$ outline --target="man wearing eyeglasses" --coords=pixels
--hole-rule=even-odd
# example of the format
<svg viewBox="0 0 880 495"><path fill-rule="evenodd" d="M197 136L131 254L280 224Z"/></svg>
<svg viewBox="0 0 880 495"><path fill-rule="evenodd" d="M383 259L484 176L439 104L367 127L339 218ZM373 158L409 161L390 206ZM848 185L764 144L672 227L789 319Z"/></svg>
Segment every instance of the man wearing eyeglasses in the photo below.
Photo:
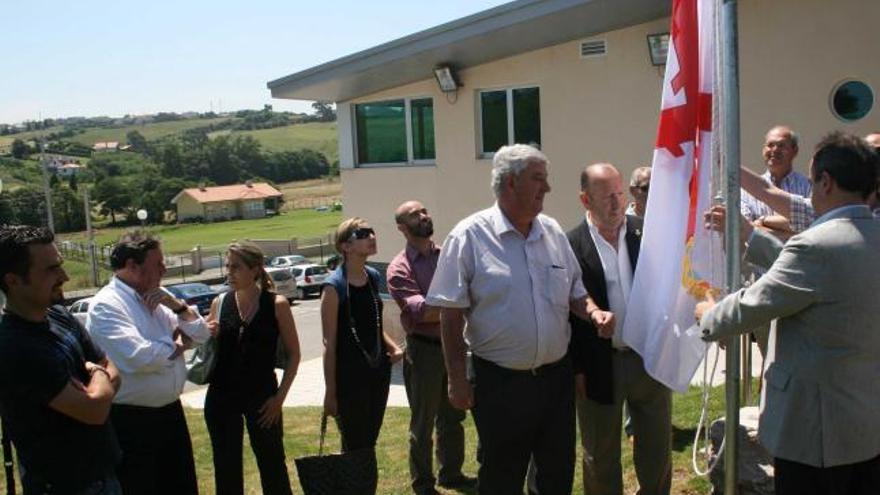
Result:
<svg viewBox="0 0 880 495"><path fill-rule="evenodd" d="M793 170L793 162L798 152L798 135L790 128L786 126L777 126L770 129L765 137L762 153L767 169L762 177L765 182L792 194L809 197L811 190L811 183L805 175ZM762 217L772 215L775 211L769 206L744 190L741 201L741 212L748 220L753 222Z"/></svg>
<svg viewBox="0 0 880 495"><path fill-rule="evenodd" d="M477 480L465 476L461 470L464 459L464 431L462 423L466 416L464 411L451 406L447 394L447 375L444 365L440 332L440 310L426 305L425 299L437 266L440 250L432 241L433 221L426 208L419 201L407 201L400 205L395 212L395 223L406 240L406 246L390 263L387 270L388 290L401 310L400 319L406 334L406 349L403 369L405 384L411 412L409 461L412 489L417 494L436 495L435 480L444 488L458 488L473 487ZM437 454L439 466L438 481L434 478L432 465L433 435L435 424L437 432Z"/></svg>
<svg viewBox="0 0 880 495"><path fill-rule="evenodd" d="M633 216L643 219L645 215L650 184L651 176L651 167L638 167L632 172L629 189L630 193L633 198L633 202L629 206L626 211L626 215Z"/></svg>
<svg viewBox="0 0 880 495"><path fill-rule="evenodd" d="M711 299L696 306L695 315L707 340L715 341L743 333L754 326L776 320L762 401L759 435L760 442L775 458L775 494L831 494L863 495L880 493L880 401L876 390L880 377L880 324L875 313L880 281L875 275L880 268L880 226L865 203L866 198L876 190L878 157L861 138L834 132L818 145L810 167L813 179L812 202L819 217L807 230L786 242L767 273L751 286L729 295L717 303ZM751 243L746 255L755 248Z"/></svg>
<svg viewBox="0 0 880 495"><path fill-rule="evenodd" d="M598 308L588 296L581 280L580 267L560 226L554 219L541 214L545 194L549 192L547 156L532 146L517 144L498 149L493 158L492 185L497 203L460 221L445 240L427 299L429 305L441 307L441 333L449 384L447 389L453 407L472 410L481 445L481 463L478 476L480 494L522 493L530 458L535 461L537 490L544 495L570 493L573 480L575 451L574 384L572 362L567 353L572 331L568 320L570 310L583 319L591 320L603 333L614 327L614 315ZM473 356L470 378L466 370L466 351L469 346Z"/></svg>

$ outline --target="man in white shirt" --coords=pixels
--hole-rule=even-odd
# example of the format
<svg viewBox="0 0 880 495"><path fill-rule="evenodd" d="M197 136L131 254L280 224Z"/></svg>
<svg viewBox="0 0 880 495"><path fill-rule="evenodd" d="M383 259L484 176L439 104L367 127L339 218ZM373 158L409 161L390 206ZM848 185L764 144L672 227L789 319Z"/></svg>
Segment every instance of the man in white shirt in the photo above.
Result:
<svg viewBox="0 0 880 495"><path fill-rule="evenodd" d="M194 308L158 289L165 270L160 241L141 231L133 231L123 235L111 254L111 266L116 276L92 299L86 325L92 338L119 368L124 383L115 398L111 413L111 418L123 451L123 460L119 468L118 476L125 494L189 494L198 492L190 438L179 396L187 379L183 353L191 341L204 342L210 336L207 324Z"/></svg>
<svg viewBox="0 0 880 495"><path fill-rule="evenodd" d="M441 333L451 404L460 409L471 408L481 443L480 493L495 494L521 493L530 457L535 462L537 490L544 495L570 493L573 479L575 426L572 364L567 354L570 336L569 309L581 318L590 319L603 333L613 328L613 314L599 309L588 297L581 282L580 268L557 221L542 214L544 196L549 190L546 156L534 147L518 144L499 148L493 159L492 184L497 203L459 222L444 243L427 298L428 305L441 307ZM468 381L465 356L468 345L473 355L472 383Z"/></svg>
<svg viewBox="0 0 880 495"><path fill-rule="evenodd" d="M647 373L641 356L627 347L620 337L627 309L641 241L642 219L624 214L626 197L621 175L613 165L600 163L588 166L582 171L580 199L586 210L585 221L567 234L583 275L583 283L600 308L611 311L615 316L615 328L610 340L606 339L588 322L573 318L571 351L576 373L577 410L584 452L584 493L618 495L623 492L621 460L621 421L623 403L628 407L634 433L634 461L641 495L668 495L671 484L671 391Z"/></svg>

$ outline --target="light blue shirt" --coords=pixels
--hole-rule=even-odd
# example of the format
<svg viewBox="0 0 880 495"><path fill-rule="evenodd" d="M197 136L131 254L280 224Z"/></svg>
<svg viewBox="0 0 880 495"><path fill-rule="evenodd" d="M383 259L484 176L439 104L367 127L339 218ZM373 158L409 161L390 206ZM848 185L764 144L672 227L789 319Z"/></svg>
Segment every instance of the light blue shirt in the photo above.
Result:
<svg viewBox="0 0 880 495"><path fill-rule="evenodd" d="M568 320L570 300L583 300L587 294L582 282L580 266L562 229L554 219L540 214L532 221L530 232L525 237L510 223L497 204L460 221L445 240L426 301L432 306L464 309L467 324L463 336L474 354L505 368L521 370L532 369L560 360L567 352L571 331Z"/></svg>
<svg viewBox="0 0 880 495"><path fill-rule="evenodd" d="M775 212L765 203L760 201L744 190L741 192L741 213L750 221L754 221L763 216L773 215ZM812 185L809 179L799 172L792 170L788 175L781 180L777 187L787 192L805 197L809 197L811 193ZM772 184L771 173L768 171L761 176L768 184Z"/></svg>

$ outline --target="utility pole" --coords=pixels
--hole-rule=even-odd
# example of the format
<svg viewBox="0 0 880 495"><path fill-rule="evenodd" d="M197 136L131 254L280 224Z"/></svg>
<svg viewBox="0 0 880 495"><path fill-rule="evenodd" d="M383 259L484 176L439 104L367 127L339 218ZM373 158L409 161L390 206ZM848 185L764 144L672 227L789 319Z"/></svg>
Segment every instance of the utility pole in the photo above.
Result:
<svg viewBox="0 0 880 495"><path fill-rule="evenodd" d="M40 142L40 162L43 174L44 190L47 213L47 226L52 233L55 233L52 205L51 191L49 174L45 154L45 142Z"/></svg>
<svg viewBox="0 0 880 495"><path fill-rule="evenodd" d="M90 279L92 286L97 287L98 285L98 271L97 262L95 254L94 235L91 223L91 209L88 188L84 184L83 189L84 205L88 244L88 252L90 272Z"/></svg>

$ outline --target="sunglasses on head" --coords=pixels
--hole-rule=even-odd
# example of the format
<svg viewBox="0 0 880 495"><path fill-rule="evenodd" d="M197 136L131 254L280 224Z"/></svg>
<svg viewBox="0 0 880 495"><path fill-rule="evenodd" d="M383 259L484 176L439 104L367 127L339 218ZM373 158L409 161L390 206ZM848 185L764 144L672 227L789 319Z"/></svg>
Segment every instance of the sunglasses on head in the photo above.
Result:
<svg viewBox="0 0 880 495"><path fill-rule="evenodd" d="M362 227L353 231L349 239L349 241L359 240L366 239L375 234L374 229L369 227Z"/></svg>

